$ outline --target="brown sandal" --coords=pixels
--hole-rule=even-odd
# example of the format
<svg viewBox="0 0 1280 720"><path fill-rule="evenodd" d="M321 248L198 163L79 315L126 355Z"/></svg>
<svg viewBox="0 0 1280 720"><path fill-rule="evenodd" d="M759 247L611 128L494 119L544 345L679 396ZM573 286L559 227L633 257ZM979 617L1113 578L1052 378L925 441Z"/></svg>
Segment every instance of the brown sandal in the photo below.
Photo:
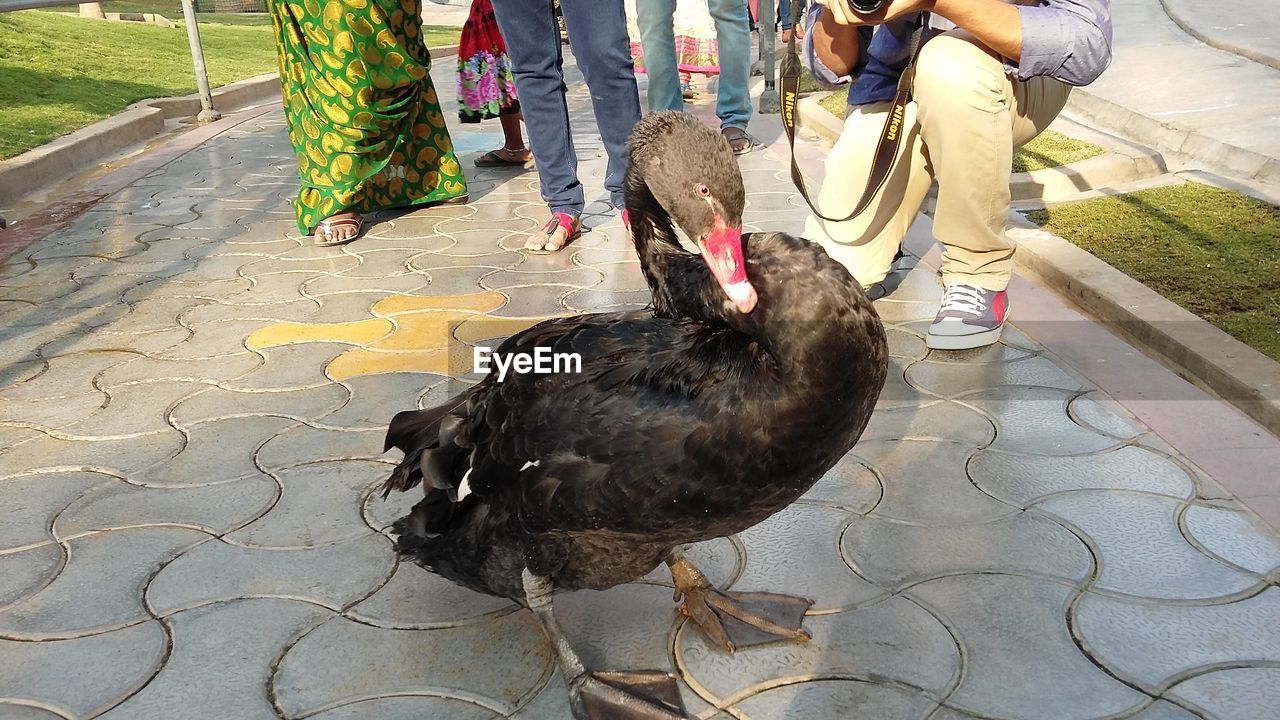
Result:
<svg viewBox="0 0 1280 720"><path fill-rule="evenodd" d="M327 218L316 225L313 235L316 246L325 247L341 246L353 241L360 237L363 227L363 220L360 215L335 218L333 217ZM334 239L336 229L354 229L350 237L340 240Z"/></svg>
<svg viewBox="0 0 1280 720"><path fill-rule="evenodd" d="M722 135L727 139L734 155L743 155L749 153L754 149L760 146L759 142L742 128L732 127L726 127L721 130Z"/></svg>

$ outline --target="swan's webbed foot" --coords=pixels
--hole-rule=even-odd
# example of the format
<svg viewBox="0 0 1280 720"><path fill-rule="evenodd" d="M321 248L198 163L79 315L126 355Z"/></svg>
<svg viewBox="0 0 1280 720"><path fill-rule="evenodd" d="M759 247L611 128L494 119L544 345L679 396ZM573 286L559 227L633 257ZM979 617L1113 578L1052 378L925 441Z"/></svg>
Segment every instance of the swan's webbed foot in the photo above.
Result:
<svg viewBox="0 0 1280 720"><path fill-rule="evenodd" d="M740 648L782 641L807 642L812 637L802 626L804 615L814 602L808 599L773 593L749 592L722 593L716 590L699 570L677 552L668 561L675 585L675 600L685 599L679 611L696 622L713 641L731 653Z"/></svg>
<svg viewBox="0 0 1280 720"><path fill-rule="evenodd" d="M576 716L581 711L580 720L683 720L687 718L674 674L658 671L635 672L591 672L569 683L571 695L577 695L571 701Z"/></svg>
<svg viewBox="0 0 1280 720"><path fill-rule="evenodd" d="M523 583L528 606L538 618L553 647L558 665L568 687L572 712L575 720L683 720L687 718L675 675L660 671L625 672L588 672L561 632L552 607L553 583L524 570Z"/></svg>

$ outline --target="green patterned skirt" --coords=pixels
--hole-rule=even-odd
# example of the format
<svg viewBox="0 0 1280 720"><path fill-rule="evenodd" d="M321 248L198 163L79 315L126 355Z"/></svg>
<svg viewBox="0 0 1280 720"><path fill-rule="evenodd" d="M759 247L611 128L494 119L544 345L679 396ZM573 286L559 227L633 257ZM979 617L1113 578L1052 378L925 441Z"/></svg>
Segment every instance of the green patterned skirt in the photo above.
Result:
<svg viewBox="0 0 1280 720"><path fill-rule="evenodd" d="M308 235L321 220L346 209L362 213L440 201L466 195L467 189L429 73L430 59L420 29L420 0L270 0L276 32L286 120L299 167L300 189L295 205L299 230Z"/></svg>

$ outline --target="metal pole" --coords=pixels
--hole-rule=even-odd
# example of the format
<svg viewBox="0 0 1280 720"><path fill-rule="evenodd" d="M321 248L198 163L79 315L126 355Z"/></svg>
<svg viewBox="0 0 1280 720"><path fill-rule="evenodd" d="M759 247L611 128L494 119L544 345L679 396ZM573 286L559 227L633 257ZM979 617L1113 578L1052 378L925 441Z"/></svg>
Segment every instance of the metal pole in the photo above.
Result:
<svg viewBox="0 0 1280 720"><path fill-rule="evenodd" d="M197 121L202 123L214 121L220 118L220 113L214 110L212 98L199 32L193 0L181 0L182 7L189 43L197 86L199 92L202 109L197 116Z"/></svg>
<svg viewBox="0 0 1280 720"><path fill-rule="evenodd" d="M760 53L765 84L759 103L759 113L764 114L776 114L780 112L780 99L776 84L775 40L776 30L776 9L775 0L760 0L758 26L761 32L760 41Z"/></svg>

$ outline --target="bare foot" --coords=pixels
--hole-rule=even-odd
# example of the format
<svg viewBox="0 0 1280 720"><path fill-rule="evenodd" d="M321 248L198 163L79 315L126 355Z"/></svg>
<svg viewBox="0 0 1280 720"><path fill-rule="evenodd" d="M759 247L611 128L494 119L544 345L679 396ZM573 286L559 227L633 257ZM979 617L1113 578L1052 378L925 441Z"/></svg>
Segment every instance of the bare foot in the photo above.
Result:
<svg viewBox="0 0 1280 720"><path fill-rule="evenodd" d="M560 250L570 241L578 237L581 229L581 222L579 218L563 212L554 212L551 219L539 234L535 234L526 243L523 249L538 254L548 254Z"/></svg>

